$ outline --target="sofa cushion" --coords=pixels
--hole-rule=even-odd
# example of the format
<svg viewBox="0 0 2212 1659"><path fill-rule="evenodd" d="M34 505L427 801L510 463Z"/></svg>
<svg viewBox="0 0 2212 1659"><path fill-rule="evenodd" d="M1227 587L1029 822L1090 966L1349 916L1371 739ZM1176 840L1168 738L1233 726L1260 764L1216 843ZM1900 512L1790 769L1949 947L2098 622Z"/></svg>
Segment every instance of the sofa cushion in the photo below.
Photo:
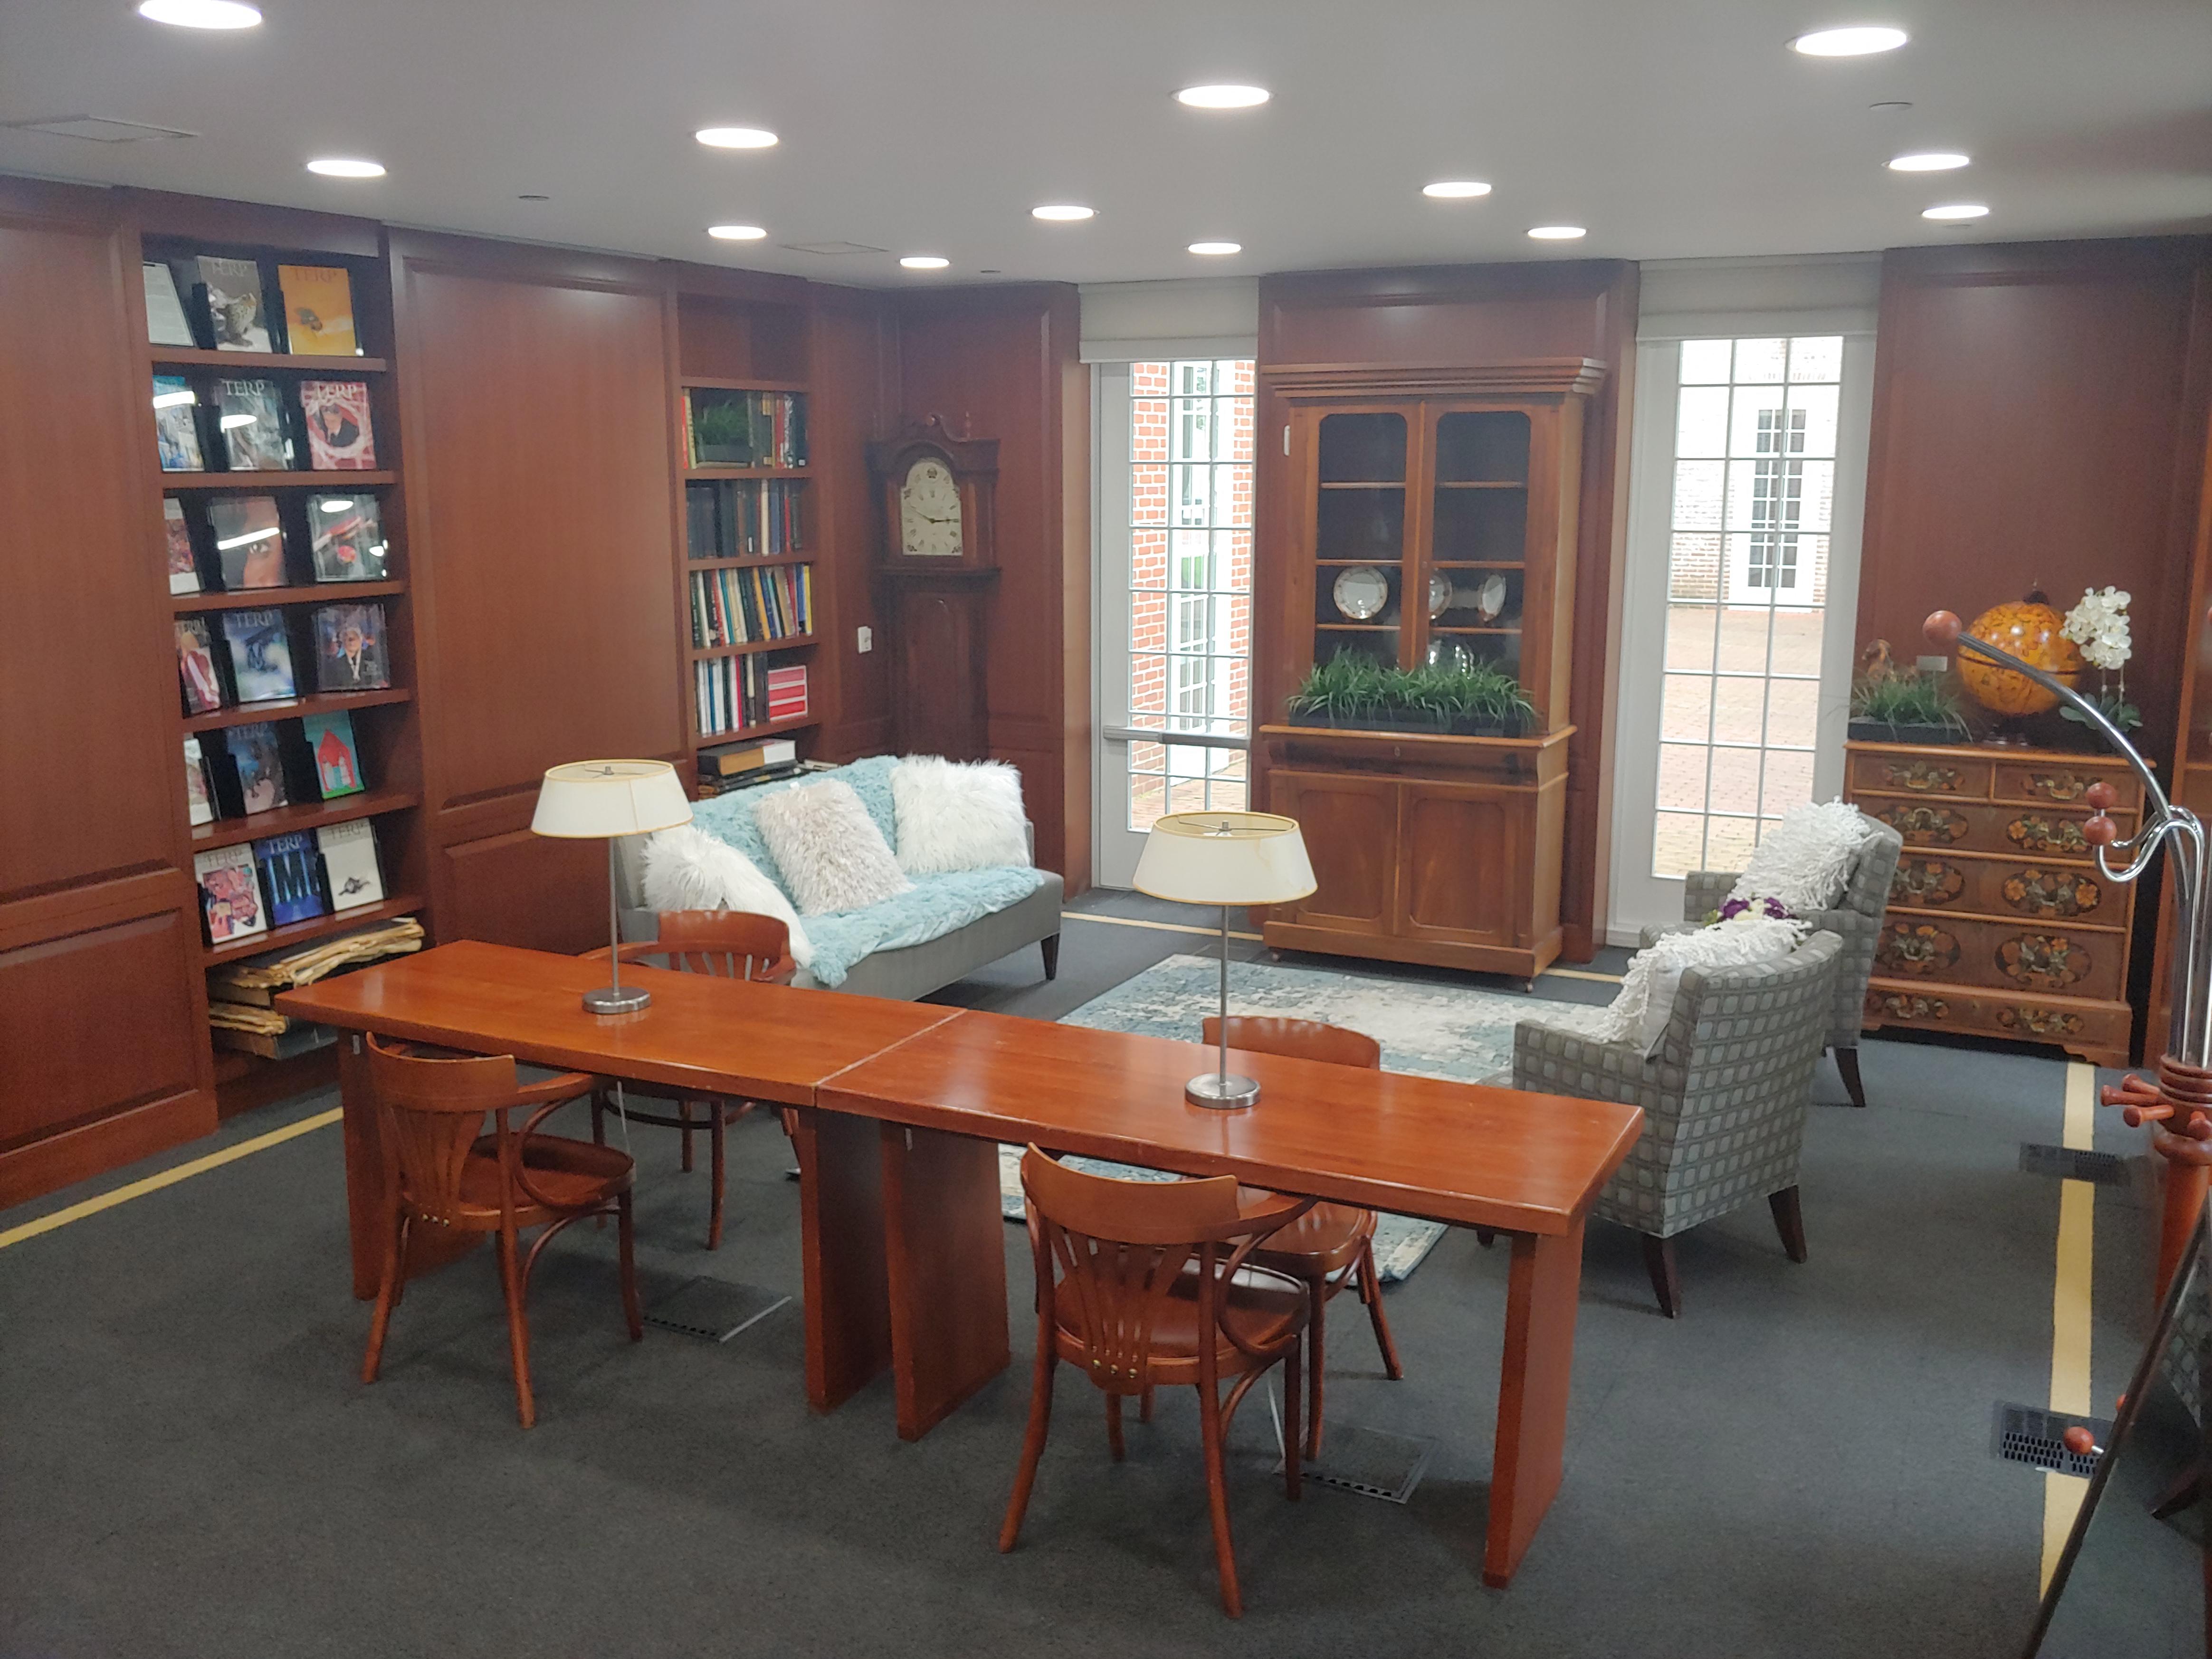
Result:
<svg viewBox="0 0 2212 1659"><path fill-rule="evenodd" d="M1006 763L955 763L934 756L905 758L890 771L890 785L896 817L896 853L901 868L912 877L1021 865L1030 862L1019 771Z"/></svg>
<svg viewBox="0 0 2212 1659"><path fill-rule="evenodd" d="M647 907L655 911L730 909L767 915L784 921L788 932L790 955L802 967L810 967L815 956L812 943L788 897L742 851L692 823L653 834L643 848L642 896Z"/></svg>
<svg viewBox="0 0 2212 1659"><path fill-rule="evenodd" d="M753 808L753 817L802 915L812 916L862 909L902 894L910 887L879 828L851 785L833 777L772 793Z"/></svg>
<svg viewBox="0 0 2212 1659"><path fill-rule="evenodd" d="M928 943L1022 902L1052 878L1032 867L1024 865L920 878L898 896L852 913L811 917L808 925L816 955L809 971L818 985L832 988L842 983L854 964L872 953Z"/></svg>

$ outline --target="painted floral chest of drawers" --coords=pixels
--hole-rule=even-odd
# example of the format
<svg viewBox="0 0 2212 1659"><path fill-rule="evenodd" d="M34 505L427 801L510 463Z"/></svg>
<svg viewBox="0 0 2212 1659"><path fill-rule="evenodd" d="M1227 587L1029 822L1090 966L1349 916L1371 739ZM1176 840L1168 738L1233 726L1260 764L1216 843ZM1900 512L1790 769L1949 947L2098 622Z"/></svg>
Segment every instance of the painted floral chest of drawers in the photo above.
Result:
<svg viewBox="0 0 2212 1659"><path fill-rule="evenodd" d="M1869 1030L1893 1024L2055 1044L2101 1066L2127 1064L2132 1014L2126 1000L2134 890L2105 878L2082 833L2091 784L2106 781L2118 799L2111 816L2130 835L2141 814L2141 787L2123 762L2105 757L1969 745L1924 747L1856 743L1847 744L1845 799L1900 832L1904 841L1869 983L1864 1018Z"/></svg>

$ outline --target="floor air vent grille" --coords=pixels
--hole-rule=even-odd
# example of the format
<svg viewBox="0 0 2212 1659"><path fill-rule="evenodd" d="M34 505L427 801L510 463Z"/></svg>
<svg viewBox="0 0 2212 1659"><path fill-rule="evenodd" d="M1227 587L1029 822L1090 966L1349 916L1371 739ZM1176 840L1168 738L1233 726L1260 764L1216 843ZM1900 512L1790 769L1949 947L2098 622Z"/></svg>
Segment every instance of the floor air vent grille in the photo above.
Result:
<svg viewBox="0 0 2212 1659"><path fill-rule="evenodd" d="M2126 1186L2130 1180L2127 1161L2114 1154L2035 1143L2023 1143L2021 1147L2019 1167L2023 1172L2065 1179L2081 1180L2103 1185Z"/></svg>
<svg viewBox="0 0 2212 1659"><path fill-rule="evenodd" d="M2078 1455L2066 1449L2062 1437L2068 1428L2078 1425L2089 1428L2100 1447L2108 1443L2112 1431L2111 1420L2066 1414L2012 1402L1998 1401L1995 1407L1991 1449L1997 1458L2054 1472L2087 1478L2094 1472L2098 1458L2093 1454Z"/></svg>

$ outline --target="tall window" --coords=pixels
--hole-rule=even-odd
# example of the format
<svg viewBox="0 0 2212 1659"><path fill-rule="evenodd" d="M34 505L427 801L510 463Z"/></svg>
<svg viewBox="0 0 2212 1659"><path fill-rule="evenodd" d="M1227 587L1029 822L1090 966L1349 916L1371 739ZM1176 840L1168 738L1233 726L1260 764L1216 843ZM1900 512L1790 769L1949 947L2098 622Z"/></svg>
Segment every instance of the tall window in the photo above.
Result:
<svg viewBox="0 0 2212 1659"><path fill-rule="evenodd" d="M1665 672L1652 875L1677 878L1693 869L1740 869L1768 823L1812 798L1843 353L1841 336L1687 340L1680 343L1672 482Z"/></svg>
<svg viewBox="0 0 2212 1659"><path fill-rule="evenodd" d="M1132 726L1238 739L1249 738L1253 470L1254 363L1239 359L1135 362L1130 368L1129 711ZM1246 804L1246 756L1243 749L1136 741L1128 745L1127 829L1142 831L1164 812L1243 807Z"/></svg>

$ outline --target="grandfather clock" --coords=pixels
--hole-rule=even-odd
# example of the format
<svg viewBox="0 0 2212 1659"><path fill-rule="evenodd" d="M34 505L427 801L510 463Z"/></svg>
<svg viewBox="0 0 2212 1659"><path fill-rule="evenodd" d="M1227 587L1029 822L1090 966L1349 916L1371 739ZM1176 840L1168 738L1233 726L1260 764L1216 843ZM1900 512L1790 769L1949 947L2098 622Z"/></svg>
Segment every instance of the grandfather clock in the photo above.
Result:
<svg viewBox="0 0 2212 1659"><path fill-rule="evenodd" d="M996 580L994 507L999 440L952 436L937 415L895 441L868 446L867 457L882 505L879 574L886 591L895 744L900 753L938 754L954 760L979 760L988 757L985 615Z"/></svg>

